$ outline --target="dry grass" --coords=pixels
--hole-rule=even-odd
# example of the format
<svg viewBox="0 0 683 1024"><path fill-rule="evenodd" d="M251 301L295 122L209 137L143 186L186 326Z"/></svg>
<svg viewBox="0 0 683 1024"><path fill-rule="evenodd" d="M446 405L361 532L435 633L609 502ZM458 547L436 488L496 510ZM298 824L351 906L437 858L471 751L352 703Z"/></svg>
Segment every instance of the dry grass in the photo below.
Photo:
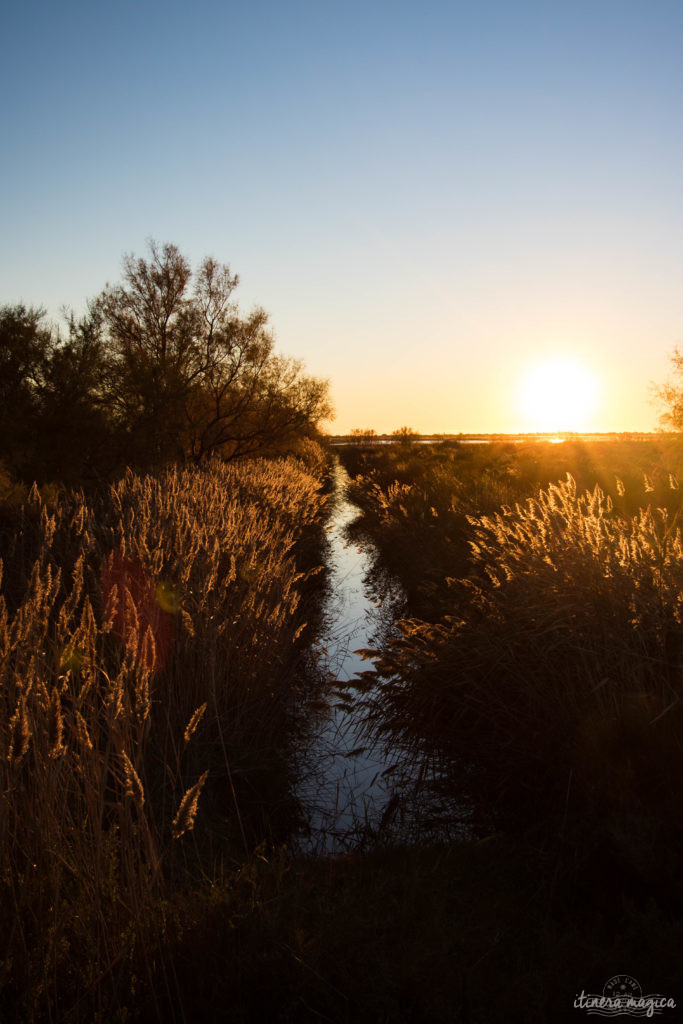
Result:
<svg viewBox="0 0 683 1024"><path fill-rule="evenodd" d="M6 574L0 604L0 917L0 1005L17 1020L71 1012L73 1019L95 1019L126 1007L132 976L152 972L155 939L163 928L165 891L199 856L192 824L201 820L203 799L227 818L226 837L246 848L254 839L240 812L241 793L280 739L291 701L292 662L305 624L299 602L310 568L300 569L302 544L315 542L323 502L319 483L299 459L169 471L158 477L129 474L96 502L68 495L46 506L35 488L20 512L6 513L1 546ZM309 448L304 457L314 469L321 456Z"/></svg>
<svg viewBox="0 0 683 1024"><path fill-rule="evenodd" d="M632 516L616 513L612 500L597 486L581 495L571 477L538 493L537 497L490 515L469 517L472 566L467 578L449 579L451 611L437 622L414 618L401 623L401 635L383 652L378 671L383 681L371 712L378 729L405 742L435 746L455 758L457 784L483 788L503 816L519 817L525 804L536 816L542 808L562 814L573 804L581 809L630 808L657 815L680 799L683 761L683 719L680 702L683 667L683 551L677 513L648 504Z"/></svg>
<svg viewBox="0 0 683 1024"><path fill-rule="evenodd" d="M427 615L435 605L446 597L444 583L445 577L466 575L470 564L468 516L495 509L516 496L518 483L513 476L505 446L491 446L492 452L440 446L416 446L407 450L400 446L364 450L350 447L341 450L341 458L352 477L348 497L364 511L359 532L370 532L389 568L399 576L413 610Z"/></svg>

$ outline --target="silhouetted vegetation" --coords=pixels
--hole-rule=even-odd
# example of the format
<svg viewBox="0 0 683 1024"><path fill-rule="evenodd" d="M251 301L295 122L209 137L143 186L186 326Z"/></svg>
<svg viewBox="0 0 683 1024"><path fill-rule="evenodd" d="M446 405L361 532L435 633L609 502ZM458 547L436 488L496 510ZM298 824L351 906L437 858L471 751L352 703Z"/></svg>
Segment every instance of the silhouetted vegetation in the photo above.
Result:
<svg viewBox="0 0 683 1024"><path fill-rule="evenodd" d="M70 317L65 335L46 324L43 310L16 305L0 309L0 437L6 469L18 479L72 483L113 476L129 466L145 470L175 462L201 463L216 453L226 460L244 456L285 453L303 436L315 436L319 422L331 414L327 383L305 374L300 362L276 354L263 309L241 316L232 296L239 279L228 268L207 257L193 275L188 261L174 245L151 245L149 260L126 256L122 284L105 288L80 319Z"/></svg>
<svg viewBox="0 0 683 1024"><path fill-rule="evenodd" d="M654 388L654 397L660 408L660 420L663 426L679 432L683 427L683 353L676 347L671 356L671 369L669 378L664 384Z"/></svg>
<svg viewBox="0 0 683 1024"><path fill-rule="evenodd" d="M46 324L44 311L19 305L0 308L0 438L2 463L14 479L28 482L49 480L69 484L108 473L123 460L122 439L105 403L102 384L105 361L105 349L99 320L93 313L77 323L72 317L65 337Z"/></svg>

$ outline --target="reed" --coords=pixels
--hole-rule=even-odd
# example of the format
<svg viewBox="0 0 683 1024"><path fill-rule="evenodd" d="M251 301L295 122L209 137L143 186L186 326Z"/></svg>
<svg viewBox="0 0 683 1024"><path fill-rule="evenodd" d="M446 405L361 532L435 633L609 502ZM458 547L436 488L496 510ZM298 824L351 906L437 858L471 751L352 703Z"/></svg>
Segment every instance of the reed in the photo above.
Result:
<svg viewBox="0 0 683 1024"><path fill-rule="evenodd" d="M246 814L247 796L287 738L297 677L297 654L307 635L302 595L314 569L323 504L320 483L304 465L322 466L323 456L309 448L300 459L256 460L228 466L215 462L205 469L170 469L158 476L127 475L98 498L58 493L46 504L35 487L21 507L5 508L1 538L4 577L0 608L0 914L6 925L0 933L0 1016L18 1020L53 1019L56 1011L77 1020L110 1019L124 1011L136 975L154 991L169 885L181 886L206 868L214 850L210 827L197 834L205 802L228 857L236 864L260 837Z"/></svg>
<svg viewBox="0 0 683 1024"><path fill-rule="evenodd" d="M451 610L437 622L414 618L400 622L400 635L383 651L376 671L382 682L371 710L377 729L409 744L434 746L450 755L459 785L485 793L501 821L521 820L544 813L566 815L571 808L603 815L608 807L658 816L680 799L683 738L680 685L683 662L683 551L677 513L647 504L631 517L616 512L612 499L597 486L580 494L571 475L528 499L491 515L469 516L472 570L466 578L450 579Z"/></svg>

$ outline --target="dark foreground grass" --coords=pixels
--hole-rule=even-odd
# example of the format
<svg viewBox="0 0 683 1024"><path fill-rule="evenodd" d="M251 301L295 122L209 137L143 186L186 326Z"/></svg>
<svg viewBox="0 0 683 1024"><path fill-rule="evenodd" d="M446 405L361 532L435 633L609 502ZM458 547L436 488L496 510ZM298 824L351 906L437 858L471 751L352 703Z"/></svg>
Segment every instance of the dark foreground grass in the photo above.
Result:
<svg viewBox="0 0 683 1024"><path fill-rule="evenodd" d="M498 836L460 846L378 850L361 856L291 863L284 854L256 857L222 885L201 891L192 905L178 907L183 923L183 937L169 949L163 986L157 979L154 1001L138 994L138 1008L143 1015L161 1012L164 1019L245 1022L268 1021L401 1022L523 1022L529 1024L581 1019L572 1003L581 991L601 993L607 979L622 972L638 978L645 989L682 999L680 956L683 926L667 897L635 890L626 865L616 865L612 851L596 836L580 854L574 844L529 831L523 838Z"/></svg>
<svg viewBox="0 0 683 1024"><path fill-rule="evenodd" d="M52 1020L262 1022L332 1021L341 1024L419 1022L552 1024L580 1019L572 1003L581 991L601 993L607 979L624 972L640 980L644 990L683 1000L680 961L683 927L679 892L634 885L633 866L615 856L619 840L608 835L585 837L580 847L566 837L549 840L544 829L513 836L498 836L450 847L394 848L324 860L292 860L285 850L271 852L264 846L224 874L169 894L149 923L155 938L146 955L132 954L109 971L101 1011L93 1007L92 992L82 990L79 999L52 1006ZM139 942L145 941L145 927L138 928Z"/></svg>

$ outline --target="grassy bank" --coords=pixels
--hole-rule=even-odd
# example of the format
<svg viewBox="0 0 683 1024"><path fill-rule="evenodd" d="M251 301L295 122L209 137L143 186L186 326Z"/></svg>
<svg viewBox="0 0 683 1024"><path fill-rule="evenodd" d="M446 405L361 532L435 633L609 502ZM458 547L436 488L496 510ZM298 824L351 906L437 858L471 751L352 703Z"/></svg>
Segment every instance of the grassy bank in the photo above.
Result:
<svg viewBox="0 0 683 1024"><path fill-rule="evenodd" d="M612 499L616 511L633 515L642 503L675 508L677 496L671 491L669 477L683 474L683 451L669 435L660 439L641 441L568 441L559 445L548 442L516 443L499 441L484 445L448 443L431 445L412 444L377 446L349 446L336 449L352 479L349 496L363 511L362 531L369 532L382 553L383 560L400 579L408 595L412 611L433 619L438 605L445 615L453 606L446 580L467 575L472 569L469 517L494 514L501 506L525 501L550 483L561 481L571 474L580 493L597 485ZM647 477L648 494L643 491Z"/></svg>
<svg viewBox="0 0 683 1024"><path fill-rule="evenodd" d="M312 1022L322 1020L343 1024L439 1022L446 1024L555 1024L581 1019L573 1004L578 992L601 992L605 981L617 973L630 973L650 990L680 997L680 947L683 925L671 901L656 903L615 870L612 857L596 842L590 850L531 831L524 836L498 836L450 847L389 848L330 860L295 862L277 853L252 860L224 884L204 889L183 913L186 929L167 962L173 977L173 997L157 986L157 1005L141 1006L142 1013L172 1020Z"/></svg>
<svg viewBox="0 0 683 1024"><path fill-rule="evenodd" d="M0 896L0 1015L5 1019L125 1020L125 1012L159 984L159 951L180 922L170 919L169 900L237 869L259 843L291 828L286 748L291 736L307 610L300 601L320 556L321 482L297 459L168 471L158 476L127 476L96 499L66 493L46 505L35 488L21 507L5 505L2 524L3 595L0 599ZM308 469L322 457L308 449Z"/></svg>
<svg viewBox="0 0 683 1024"><path fill-rule="evenodd" d="M369 711L380 734L415 751L439 751L450 760L450 791L464 793L488 810L515 850L528 846L530 834L542 837L541 846L572 851L573 872L538 862L540 889L552 888L552 878L562 876L569 900L566 920L551 912L549 943L559 942L569 926L581 934L606 892L611 892L620 932L635 932L644 907L654 923L654 944L683 920L680 875L683 841L678 811L683 793L683 718L680 699L683 674L683 549L679 527L681 450L667 440L652 442L428 448L405 445L382 450L347 450L343 458L353 476L351 495L365 513L359 527L371 535L386 562L407 588L412 615L381 651ZM629 964L613 962L614 970L635 973L637 942ZM553 980L541 970L539 984Z"/></svg>
<svg viewBox="0 0 683 1024"><path fill-rule="evenodd" d="M671 808L678 798L683 734L679 696L683 654L683 550L678 526L680 451L637 441L631 444L547 445L468 450L402 450L350 453L346 460L355 474L350 491L365 513L362 522L407 587L415 614L401 625L401 636L382 653L382 701L372 709L379 729L408 741L424 742L445 751L482 781L499 806L519 817L527 797L537 806L601 806L602 802ZM538 474L576 473L538 490Z"/></svg>

